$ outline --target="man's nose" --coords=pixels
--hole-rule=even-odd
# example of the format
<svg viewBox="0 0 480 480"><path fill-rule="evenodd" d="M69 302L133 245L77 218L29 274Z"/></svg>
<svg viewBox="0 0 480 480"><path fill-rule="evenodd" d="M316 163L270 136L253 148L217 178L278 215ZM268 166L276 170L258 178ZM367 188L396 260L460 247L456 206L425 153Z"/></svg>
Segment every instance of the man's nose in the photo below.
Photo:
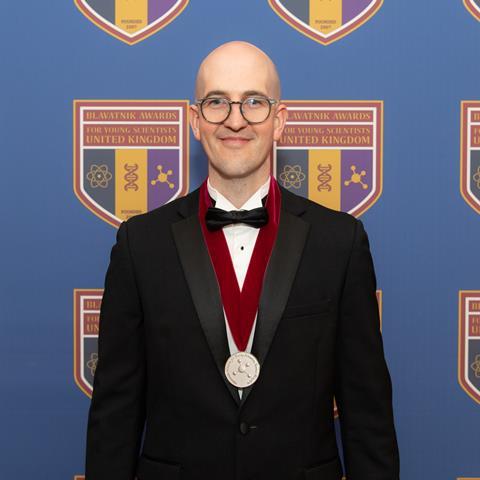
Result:
<svg viewBox="0 0 480 480"><path fill-rule="evenodd" d="M231 111L229 117L225 120L224 125L229 128L233 130L239 130L246 127L248 123L244 118L241 113L240 108L241 104L231 104Z"/></svg>

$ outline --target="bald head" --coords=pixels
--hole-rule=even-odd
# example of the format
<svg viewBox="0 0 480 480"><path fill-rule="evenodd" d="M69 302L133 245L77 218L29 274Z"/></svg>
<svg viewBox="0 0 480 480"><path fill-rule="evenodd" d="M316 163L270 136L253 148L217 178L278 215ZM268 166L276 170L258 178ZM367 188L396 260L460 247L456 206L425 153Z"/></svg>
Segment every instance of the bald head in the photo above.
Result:
<svg viewBox="0 0 480 480"><path fill-rule="evenodd" d="M195 95L197 99L205 96L211 91L223 91L227 89L231 91L238 87L240 94L246 91L256 91L255 85L262 85L265 95L280 100L281 91L279 78L276 67L268 55L254 45L244 41L233 41L223 44L215 49L202 61L197 74L195 86Z"/></svg>

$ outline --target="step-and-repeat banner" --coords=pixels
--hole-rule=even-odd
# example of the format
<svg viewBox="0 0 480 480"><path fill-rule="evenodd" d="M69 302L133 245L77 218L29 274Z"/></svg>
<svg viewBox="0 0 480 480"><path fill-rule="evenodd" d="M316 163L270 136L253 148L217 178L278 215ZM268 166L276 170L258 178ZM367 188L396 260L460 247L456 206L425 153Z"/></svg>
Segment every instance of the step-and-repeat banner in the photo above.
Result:
<svg viewBox="0 0 480 480"><path fill-rule="evenodd" d="M402 479L480 480L480 69L476 60L480 41L480 0L457 0L432 4L375 0L247 0L242 2L171 0L68 0L58 5L35 2L10 2L4 9L1 133L3 217L1 295L1 384L0 478L83 480L86 422L96 365L99 316L106 269L118 225L132 216L152 210L195 189L206 176L206 158L189 130L188 117L197 65L213 48L229 40L248 40L266 51L276 62L282 82L282 96L288 107L287 127L271 153L271 170L284 188L327 206L362 218L368 232L376 268L382 333L394 388L395 421L400 445Z"/></svg>

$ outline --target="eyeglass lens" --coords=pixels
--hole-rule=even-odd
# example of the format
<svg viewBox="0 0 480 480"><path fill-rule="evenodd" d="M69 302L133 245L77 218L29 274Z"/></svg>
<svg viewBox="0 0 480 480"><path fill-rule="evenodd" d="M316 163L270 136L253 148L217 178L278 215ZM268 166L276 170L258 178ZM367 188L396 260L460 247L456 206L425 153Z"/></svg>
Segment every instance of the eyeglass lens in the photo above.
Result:
<svg viewBox="0 0 480 480"><path fill-rule="evenodd" d="M253 123L260 123L266 120L269 115L271 106L268 99L259 97L247 97L240 106L241 112L246 121ZM228 99L220 97L213 97L205 99L202 103L202 112L206 120L213 123L220 123L226 120L230 113L232 107L229 102Z"/></svg>

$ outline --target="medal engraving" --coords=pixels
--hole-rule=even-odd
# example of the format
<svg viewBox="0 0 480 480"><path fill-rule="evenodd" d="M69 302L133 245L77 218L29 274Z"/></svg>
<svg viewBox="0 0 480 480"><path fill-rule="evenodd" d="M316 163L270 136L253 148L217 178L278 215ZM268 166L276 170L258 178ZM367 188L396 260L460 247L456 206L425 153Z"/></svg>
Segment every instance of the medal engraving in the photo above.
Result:
<svg viewBox="0 0 480 480"><path fill-rule="evenodd" d="M260 370L260 365L257 359L252 354L245 352L237 352L237 353L229 357L225 365L225 375L231 384L238 388L244 388L253 384L258 378Z"/></svg>

